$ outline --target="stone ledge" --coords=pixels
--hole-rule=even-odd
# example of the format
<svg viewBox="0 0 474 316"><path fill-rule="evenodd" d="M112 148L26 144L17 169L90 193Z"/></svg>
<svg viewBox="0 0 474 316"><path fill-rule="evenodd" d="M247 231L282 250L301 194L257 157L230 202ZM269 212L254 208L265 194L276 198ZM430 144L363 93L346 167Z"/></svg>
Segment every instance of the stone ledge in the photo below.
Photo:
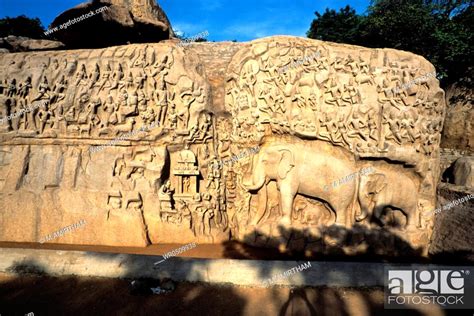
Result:
<svg viewBox="0 0 474 316"><path fill-rule="evenodd" d="M216 284L228 284L246 286L264 287L264 281L307 262L308 261L277 261L216 259L171 258L157 265L153 263L163 260L161 256L152 256L75 251L0 248L0 272L15 274L30 272L42 273L55 276L70 275L93 277L120 278L161 278L168 277L176 281L201 282ZM271 284L282 286L316 286L359 287L384 286L384 268L398 266L394 264L387 264L372 262L330 262L310 261L311 267L295 273L287 278L283 278Z"/></svg>

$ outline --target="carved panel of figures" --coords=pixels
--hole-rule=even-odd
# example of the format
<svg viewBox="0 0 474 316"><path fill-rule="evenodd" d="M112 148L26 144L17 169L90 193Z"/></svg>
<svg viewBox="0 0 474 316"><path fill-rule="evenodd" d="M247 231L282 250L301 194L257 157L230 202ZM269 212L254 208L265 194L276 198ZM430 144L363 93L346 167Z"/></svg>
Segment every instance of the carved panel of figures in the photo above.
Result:
<svg viewBox="0 0 474 316"><path fill-rule="evenodd" d="M45 201L58 194L60 201L74 200L74 214L100 214L102 230L121 231L127 219L132 218L140 231L132 234L140 243L221 243L231 239L257 246L313 252L358 254L379 244L392 250L401 248L396 243L405 243L414 249L427 249L433 227L433 215L426 215L426 210L435 209L435 190L438 179L439 144L445 109L444 94L435 78L433 66L418 56L397 50L360 48L292 37L273 37L235 46L231 54L221 60L228 68L215 67L204 45L185 49L173 43L130 45L104 49L26 54L3 54L0 58L0 140L5 147L0 153L0 197L28 194L29 182L34 180L35 193ZM38 166L55 175L39 178Z"/></svg>

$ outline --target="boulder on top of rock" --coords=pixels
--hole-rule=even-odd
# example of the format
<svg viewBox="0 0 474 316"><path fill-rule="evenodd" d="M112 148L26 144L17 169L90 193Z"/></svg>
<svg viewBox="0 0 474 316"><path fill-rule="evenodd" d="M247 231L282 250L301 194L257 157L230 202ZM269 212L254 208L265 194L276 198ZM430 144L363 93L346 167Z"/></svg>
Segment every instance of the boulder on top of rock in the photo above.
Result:
<svg viewBox="0 0 474 316"><path fill-rule="evenodd" d="M60 42L51 40L37 39L32 39L27 37L17 36L10 35L4 38L0 38L0 48L5 49L10 52L19 52L34 51L57 50L63 48L64 44Z"/></svg>
<svg viewBox="0 0 474 316"><path fill-rule="evenodd" d="M159 5L153 0L93 0L93 1L81 4L62 13L54 20L45 34L62 42L69 48L99 48L134 43L157 42L168 39L174 36L170 23L166 15Z"/></svg>

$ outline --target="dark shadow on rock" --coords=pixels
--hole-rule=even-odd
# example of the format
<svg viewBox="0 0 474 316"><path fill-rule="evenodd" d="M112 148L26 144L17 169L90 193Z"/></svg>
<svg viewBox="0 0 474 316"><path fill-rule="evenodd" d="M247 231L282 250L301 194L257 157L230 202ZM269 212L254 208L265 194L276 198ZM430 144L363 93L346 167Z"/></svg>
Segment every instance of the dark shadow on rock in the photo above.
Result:
<svg viewBox="0 0 474 316"><path fill-rule="evenodd" d="M224 243L225 248L224 257L228 258L251 259L292 260L316 260L367 261L390 262L429 262L428 258L423 256L421 247L416 249L412 248L410 244L401 237L383 228L377 229L370 228L363 225L354 225L351 229L340 226L333 225L326 227L322 227L316 232L309 229L284 228L279 226L277 235L270 236L260 229L255 229L245 235L242 242L233 241ZM283 253L278 251L282 246L287 249ZM259 248L263 255L259 257Z"/></svg>
<svg viewBox="0 0 474 316"><path fill-rule="evenodd" d="M5 315L25 315L33 311L35 316L42 315L174 315L243 315L244 300L233 294L231 288L224 288L210 287L203 284L195 284L183 283L178 285L175 291L164 295L135 295L130 292L128 280L97 278L34 276L25 275L17 278L0 283L0 314Z"/></svg>
<svg viewBox="0 0 474 316"><path fill-rule="evenodd" d="M444 182L450 183L454 183L454 162L442 173L441 180Z"/></svg>
<svg viewBox="0 0 474 316"><path fill-rule="evenodd" d="M46 268L40 265L35 261L31 259L27 259L27 260L16 262L11 266L7 269L7 272L19 275L31 274L32 275L43 276L48 274Z"/></svg>
<svg viewBox="0 0 474 316"><path fill-rule="evenodd" d="M59 40L65 44L68 49L93 48L101 48L119 45L124 45L132 43L151 43L169 39L171 35L170 33L169 22L165 15L160 22L158 16L151 19L140 19L134 16L129 7L117 5L113 5L105 2L95 1L91 3L83 3L60 14L52 23L50 30L55 30L48 36ZM61 28L62 25L88 14L92 15L66 27ZM101 12L96 10L102 10L103 6L108 8ZM93 15L90 13L99 12Z"/></svg>
<svg viewBox="0 0 474 316"><path fill-rule="evenodd" d="M290 295L288 299L282 307L279 316L296 315L318 315L315 308L308 298L306 292L304 288L297 289L293 289L290 291ZM342 307L344 302L339 302L342 303Z"/></svg>

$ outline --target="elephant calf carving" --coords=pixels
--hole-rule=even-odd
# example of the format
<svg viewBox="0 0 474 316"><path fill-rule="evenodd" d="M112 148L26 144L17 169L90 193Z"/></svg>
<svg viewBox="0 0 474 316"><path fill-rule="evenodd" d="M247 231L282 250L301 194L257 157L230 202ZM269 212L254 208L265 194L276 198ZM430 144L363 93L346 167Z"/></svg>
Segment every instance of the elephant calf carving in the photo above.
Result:
<svg viewBox="0 0 474 316"><path fill-rule="evenodd" d="M407 220L406 224L406 229L413 229L418 226L417 222L418 188L415 182L402 173L393 171L389 171L382 173L377 170L375 172L364 176L360 176L359 194L358 195L361 211L360 215L356 216L356 221L361 221L367 218L371 214L384 224L381 219L381 215L385 208L398 209L405 215Z"/></svg>
<svg viewBox="0 0 474 316"><path fill-rule="evenodd" d="M353 181L329 190L324 190L327 184L353 173L356 169L354 161L350 160L342 148L331 147L330 149L323 150L315 144L311 145L301 142L288 143L277 141L273 141L263 145L258 153L254 156L249 170L243 177L242 185L248 191L258 191L272 180L276 181L279 192L280 205L283 214L279 224L286 225L291 224L291 219L293 204L296 194L300 194L325 201L336 214L336 224L347 226L346 214L352 214L352 207L355 203L357 181ZM332 151L332 154L325 153Z"/></svg>

